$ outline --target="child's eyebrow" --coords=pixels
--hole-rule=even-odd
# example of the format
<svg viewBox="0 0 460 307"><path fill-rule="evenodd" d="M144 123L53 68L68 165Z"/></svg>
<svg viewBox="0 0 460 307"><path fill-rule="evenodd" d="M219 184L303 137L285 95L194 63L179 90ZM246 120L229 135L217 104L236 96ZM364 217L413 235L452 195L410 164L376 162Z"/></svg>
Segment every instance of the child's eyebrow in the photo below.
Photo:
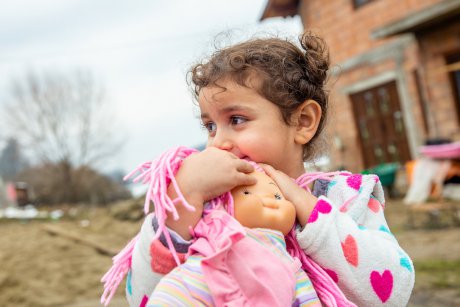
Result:
<svg viewBox="0 0 460 307"><path fill-rule="evenodd" d="M241 111L252 112L253 110L252 108L244 106L238 105L231 105L222 108L218 111L224 114L232 113L237 111ZM200 116L202 121L210 118L209 114L205 112L202 112Z"/></svg>
<svg viewBox="0 0 460 307"><path fill-rule="evenodd" d="M239 105L231 105L229 106L223 107L221 111L225 113L228 113L236 111L251 111L252 109L248 107Z"/></svg>
<svg viewBox="0 0 460 307"><path fill-rule="evenodd" d="M209 115L206 113L201 113L200 116L202 121L204 121L204 120L209 118Z"/></svg>
<svg viewBox="0 0 460 307"><path fill-rule="evenodd" d="M226 114L236 112L253 112L254 110L250 107L239 105L231 105L225 107L220 110L223 114Z"/></svg>

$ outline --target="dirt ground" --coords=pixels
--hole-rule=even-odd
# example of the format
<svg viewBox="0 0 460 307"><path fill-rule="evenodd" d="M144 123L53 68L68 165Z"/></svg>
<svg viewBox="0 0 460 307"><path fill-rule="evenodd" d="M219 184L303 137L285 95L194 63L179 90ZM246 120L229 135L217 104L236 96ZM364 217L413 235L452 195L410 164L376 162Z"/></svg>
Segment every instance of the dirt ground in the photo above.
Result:
<svg viewBox="0 0 460 307"><path fill-rule="evenodd" d="M113 210L101 209L75 210L72 218L68 216L56 221L22 221L0 220L0 306L62 306L81 307L98 306L102 287L99 281L101 277L111 264L111 257L96 250L95 244L106 250L120 250L137 232L142 222L124 221L113 218ZM386 213L390 226L401 245L413 259L416 267L416 285L409 306L460 306L460 227L448 227L436 229L428 228L408 229L406 209L399 201L390 201L387 205ZM110 306L114 307L127 305L124 299L124 284L122 284ZM54 235L49 232L50 227L63 230L62 234ZM421 224L428 217L424 214L418 217ZM84 243L76 241L75 237L83 239ZM139 213L142 206L139 202Z"/></svg>

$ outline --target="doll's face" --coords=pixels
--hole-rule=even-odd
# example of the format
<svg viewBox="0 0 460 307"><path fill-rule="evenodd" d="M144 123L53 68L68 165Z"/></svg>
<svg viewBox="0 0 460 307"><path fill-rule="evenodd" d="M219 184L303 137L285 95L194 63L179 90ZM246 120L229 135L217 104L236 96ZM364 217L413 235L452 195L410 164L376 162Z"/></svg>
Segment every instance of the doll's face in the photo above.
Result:
<svg viewBox="0 0 460 307"><path fill-rule="evenodd" d="M249 186L243 186L237 187L231 191L234 201L234 206L235 218L244 226L250 228L266 228L280 231L285 235L291 230L295 222L296 214L294 205L289 201L285 199L275 182L265 173L256 171L250 174L258 179L257 184Z"/></svg>

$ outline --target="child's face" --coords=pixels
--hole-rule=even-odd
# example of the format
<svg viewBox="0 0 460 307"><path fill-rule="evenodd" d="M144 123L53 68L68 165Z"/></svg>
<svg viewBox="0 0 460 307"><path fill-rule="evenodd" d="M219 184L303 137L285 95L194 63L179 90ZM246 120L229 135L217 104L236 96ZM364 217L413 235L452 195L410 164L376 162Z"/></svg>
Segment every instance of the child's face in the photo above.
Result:
<svg viewBox="0 0 460 307"><path fill-rule="evenodd" d="M220 81L219 85L223 86L226 90L219 87L206 87L201 89L199 97L199 104L203 124L208 132L208 145L231 152L240 158L247 158L258 163L268 164L294 178L304 173L302 154L302 144L298 144L294 139L296 127L288 125L283 121L279 108L274 104L260 95L253 89L240 86L230 81Z"/></svg>
<svg viewBox="0 0 460 307"><path fill-rule="evenodd" d="M249 186L241 186L232 190L232 194L234 201L234 208L235 218L244 226L250 228L266 228L281 231L285 236L291 230L295 222L296 216L295 208L292 203L285 199L275 182L265 173L256 171L250 174L257 178L257 184Z"/></svg>

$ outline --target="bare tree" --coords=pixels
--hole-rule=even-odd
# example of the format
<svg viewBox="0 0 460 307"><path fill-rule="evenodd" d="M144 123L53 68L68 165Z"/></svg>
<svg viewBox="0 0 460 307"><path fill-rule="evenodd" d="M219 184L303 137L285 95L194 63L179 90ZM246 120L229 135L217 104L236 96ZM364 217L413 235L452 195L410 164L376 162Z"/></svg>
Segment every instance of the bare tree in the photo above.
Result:
<svg viewBox="0 0 460 307"><path fill-rule="evenodd" d="M66 74L55 72L50 72L39 74L29 72L23 80L14 80L11 85L10 99L6 107L6 119L16 138L37 158L43 162L50 163L63 163L78 167L84 165L93 165L102 159L114 154L121 142L115 139L116 134L113 129L113 121L107 110L102 87L96 83L91 73L81 70Z"/></svg>
<svg viewBox="0 0 460 307"><path fill-rule="evenodd" d="M37 170L42 170L41 176L45 177L60 184L49 185L42 189L47 193L60 194L59 200L65 202L77 202L82 200L79 190L83 183L88 180L88 176L84 176L87 172L77 171L81 169L91 169L100 161L118 153L121 144L113 119L109 114L102 87L95 81L91 73L84 71L75 71L69 74L50 72L38 74L30 72L21 80L14 80L11 84L10 98L7 102L5 116L12 135L28 150L31 160L40 164ZM45 169L55 170L51 174Z"/></svg>

